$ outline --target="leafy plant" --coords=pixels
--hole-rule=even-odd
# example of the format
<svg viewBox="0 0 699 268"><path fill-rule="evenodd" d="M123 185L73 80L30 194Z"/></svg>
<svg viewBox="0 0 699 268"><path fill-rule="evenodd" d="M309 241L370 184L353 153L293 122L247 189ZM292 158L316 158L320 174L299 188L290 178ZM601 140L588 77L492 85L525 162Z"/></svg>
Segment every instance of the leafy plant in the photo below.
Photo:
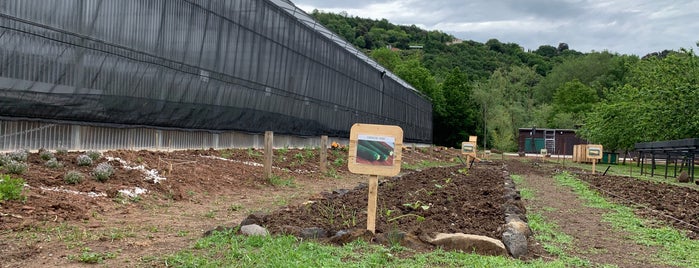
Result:
<svg viewBox="0 0 699 268"><path fill-rule="evenodd" d="M111 175L113 175L114 171L113 167L108 163L104 162L106 163L100 163L93 171L94 178L101 182L104 182L108 180Z"/></svg>
<svg viewBox="0 0 699 268"><path fill-rule="evenodd" d="M19 161L14 160L10 160L7 164L4 165L5 170L9 173L12 174L18 174L16 175L23 174L27 169L27 164Z"/></svg>
<svg viewBox="0 0 699 268"><path fill-rule="evenodd" d="M19 162L23 162L27 161L29 151L25 149L22 149L12 152L11 151L8 155L11 159Z"/></svg>
<svg viewBox="0 0 699 268"><path fill-rule="evenodd" d="M63 167L63 164L59 162L56 158L50 158L45 164L47 167L52 168L59 168Z"/></svg>
<svg viewBox="0 0 699 268"><path fill-rule="evenodd" d="M39 155L41 159L46 161L51 159L55 158L54 154L50 151L46 150L40 150Z"/></svg>
<svg viewBox="0 0 699 268"><path fill-rule="evenodd" d="M95 264L104 262L105 259L114 259L117 254L108 252L102 253L93 252L90 248L85 247L82 250L81 254L76 256L72 255L68 256L69 259L72 260L85 263Z"/></svg>
<svg viewBox="0 0 699 268"><path fill-rule="evenodd" d="M22 193L24 189L25 181L21 178L13 178L8 175L0 175L0 202L4 201L15 200L25 200L26 198Z"/></svg>
<svg viewBox="0 0 699 268"><path fill-rule="evenodd" d="M5 154L1 154L3 155L0 155L0 166L4 166L12 160L9 155Z"/></svg>
<svg viewBox="0 0 699 268"><path fill-rule="evenodd" d="M60 149L56 149L56 153L54 154L59 155L64 155L68 153L68 150L64 148L58 148Z"/></svg>
<svg viewBox="0 0 699 268"><path fill-rule="evenodd" d="M274 186L279 186L294 187L296 186L293 177L286 178L286 179L281 177L281 176L276 175L272 175L269 179L268 177L268 182Z"/></svg>
<svg viewBox="0 0 699 268"><path fill-rule="evenodd" d="M247 153L250 156L256 158L258 158L262 156L262 154L254 149L255 148L248 148Z"/></svg>
<svg viewBox="0 0 699 268"><path fill-rule="evenodd" d="M89 151L85 154L88 156L94 161L96 161L100 159L102 155L100 152L96 151Z"/></svg>
<svg viewBox="0 0 699 268"><path fill-rule="evenodd" d="M419 200L412 203L407 203L403 204L403 206L416 210L419 208L420 208L423 210L428 210L430 207L430 205L423 203Z"/></svg>
<svg viewBox="0 0 699 268"><path fill-rule="evenodd" d="M84 154L77 156L76 161L78 166L91 166L93 161L88 155Z"/></svg>
<svg viewBox="0 0 699 268"><path fill-rule="evenodd" d="M83 175L81 172L73 170L69 171L64 175L64 181L69 184L77 184L83 181L84 177L84 173Z"/></svg>

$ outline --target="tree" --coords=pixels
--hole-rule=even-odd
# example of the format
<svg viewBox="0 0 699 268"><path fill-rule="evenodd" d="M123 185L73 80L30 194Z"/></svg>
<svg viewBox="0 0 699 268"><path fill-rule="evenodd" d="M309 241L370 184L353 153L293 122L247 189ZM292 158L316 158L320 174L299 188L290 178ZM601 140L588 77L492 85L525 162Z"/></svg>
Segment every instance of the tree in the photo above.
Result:
<svg viewBox="0 0 699 268"><path fill-rule="evenodd" d="M471 98L472 89L470 83L466 74L456 67L446 77L440 87L445 97L444 114L436 114L434 126L434 135L436 142L442 145L449 146L459 146L462 141L468 140L469 136L477 133L478 120L480 116L478 107Z"/></svg>

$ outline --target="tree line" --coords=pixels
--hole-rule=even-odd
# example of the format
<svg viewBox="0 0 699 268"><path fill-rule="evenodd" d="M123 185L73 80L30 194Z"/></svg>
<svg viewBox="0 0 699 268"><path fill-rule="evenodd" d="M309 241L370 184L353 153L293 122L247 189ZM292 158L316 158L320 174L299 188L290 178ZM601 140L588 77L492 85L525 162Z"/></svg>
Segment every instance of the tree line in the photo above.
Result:
<svg viewBox="0 0 699 268"><path fill-rule="evenodd" d="M569 48L568 44L544 45L533 51L526 51L516 43L503 43L494 38L484 43L473 41L463 41L439 31L427 31L414 26L393 25L386 20L375 20L349 16L345 13L335 14L314 10L311 15L322 24L365 52L378 62L430 98L433 105L433 142L438 145L457 147L471 135L476 135L491 148L503 151L517 151L518 128L546 128L576 129L579 136L595 143L601 143L609 150L631 150L637 142L691 138L699 137L699 63L693 50L684 48L651 53L642 58L605 51L582 53Z"/></svg>

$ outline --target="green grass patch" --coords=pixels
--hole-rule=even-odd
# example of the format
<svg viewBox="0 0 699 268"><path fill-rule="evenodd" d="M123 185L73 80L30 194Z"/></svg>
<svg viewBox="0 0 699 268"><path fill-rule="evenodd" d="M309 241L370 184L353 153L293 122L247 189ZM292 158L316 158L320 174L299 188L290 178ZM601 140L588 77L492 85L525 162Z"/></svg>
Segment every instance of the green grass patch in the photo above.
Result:
<svg viewBox="0 0 699 268"><path fill-rule="evenodd" d="M699 267L699 241L692 240L676 229L661 222L642 219L637 217L631 208L624 206L611 203L607 201L596 192L592 190L583 182L575 178L574 175L564 172L554 177L558 183L570 187L580 196L586 201L586 205L592 207L610 210L610 212L603 215L603 221L611 223L614 229L618 230L622 230L630 233L629 238L641 245L652 246L656 246L660 248L655 259L659 260L668 265L688 267Z"/></svg>
<svg viewBox="0 0 699 268"><path fill-rule="evenodd" d="M311 241L304 241L292 236L241 236L235 234L236 230L221 232L215 232L211 236L199 239L191 248L162 258L161 262L167 266L182 267L567 267L574 266L561 261L545 262L539 260L529 263L502 257L483 256L458 252L448 252L440 250L422 254L414 254L409 257L402 258L397 256L411 251L401 247L394 247L388 248L359 241L351 242L343 246L333 246Z"/></svg>

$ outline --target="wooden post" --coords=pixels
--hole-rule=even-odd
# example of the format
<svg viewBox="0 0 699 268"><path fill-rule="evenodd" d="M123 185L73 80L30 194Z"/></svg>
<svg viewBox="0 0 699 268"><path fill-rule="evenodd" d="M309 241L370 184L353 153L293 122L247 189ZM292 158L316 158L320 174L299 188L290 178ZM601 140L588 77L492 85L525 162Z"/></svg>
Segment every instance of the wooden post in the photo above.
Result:
<svg viewBox="0 0 699 268"><path fill-rule="evenodd" d="M273 151L273 132L271 131L265 131L264 148L265 152L264 167L264 175L265 179L268 179L272 177L272 173Z"/></svg>
<svg viewBox="0 0 699 268"><path fill-rule="evenodd" d="M368 189L368 197L367 220L367 229L373 233L375 233L377 203L378 183L379 175L370 175Z"/></svg>
<svg viewBox="0 0 699 268"><path fill-rule="evenodd" d="M596 163L597 159L592 159L592 174L595 174Z"/></svg>
<svg viewBox="0 0 699 268"><path fill-rule="evenodd" d="M321 136L320 147L320 170L324 175L327 171L327 155L328 141L328 137L327 135L323 135Z"/></svg>

